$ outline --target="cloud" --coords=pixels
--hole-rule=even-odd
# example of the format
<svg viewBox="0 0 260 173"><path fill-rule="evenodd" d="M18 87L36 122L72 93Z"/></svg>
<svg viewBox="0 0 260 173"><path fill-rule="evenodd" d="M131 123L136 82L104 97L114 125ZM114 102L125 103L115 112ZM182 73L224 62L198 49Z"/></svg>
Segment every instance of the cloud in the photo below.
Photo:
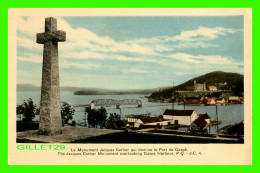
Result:
<svg viewBox="0 0 260 173"><path fill-rule="evenodd" d="M79 62L72 62L64 60L62 60L60 64L61 68L74 68L89 69L95 69L101 67L97 64L89 63L90 62L85 63Z"/></svg>
<svg viewBox="0 0 260 173"><path fill-rule="evenodd" d="M148 71L139 69L123 69L122 72L125 73L148 73Z"/></svg>
<svg viewBox="0 0 260 173"><path fill-rule="evenodd" d="M160 45L156 45L154 49L157 51L162 52L173 51L174 49L172 47Z"/></svg>
<svg viewBox="0 0 260 173"><path fill-rule="evenodd" d="M27 62L38 63L42 63L43 61L42 55L41 57L39 54L31 53L26 53L22 56L18 56L18 60L21 61Z"/></svg>
<svg viewBox="0 0 260 173"><path fill-rule="evenodd" d="M130 40L123 42L117 42L108 36L101 37L86 29L82 28L72 28L63 18L59 17L58 20L58 29L61 28L67 32L67 43L63 43L59 44L60 50L60 55L68 59L90 59L107 60L111 59L121 61L151 62L152 63L166 64L167 63L157 61L152 58L154 56L165 57L164 52L173 52L174 48L197 47L217 47L217 45L209 44L200 40L208 40L217 38L218 36L236 32L237 30L219 27L213 28L200 27L196 30L182 31L179 35L167 37L167 36L154 37L146 39L142 38L138 40ZM18 34L18 46L22 47L31 48L38 50L42 49L42 47L35 43L36 38L36 33L44 31L44 18L40 18L29 17L25 19L21 17L18 21L18 31L23 34ZM192 57L182 54L183 59L191 63L200 63L202 56L200 56L200 60L193 56ZM169 41L182 41L181 43L170 45L161 44ZM133 57L127 57L119 54L126 52ZM204 56L204 62L212 62L212 59L208 59ZM27 57L22 57L18 59L25 61ZM149 43L152 45L143 45L138 43ZM36 62L36 60L29 60L27 61ZM174 55L170 57L174 57Z"/></svg>
<svg viewBox="0 0 260 173"><path fill-rule="evenodd" d="M60 23L60 27L65 29L63 30L65 30L67 34L68 42L73 45L72 46L68 46L63 50L68 50L68 51L76 49L78 50L81 49L88 50L93 52L114 53L125 52L137 54L154 55L159 55L155 53L151 47L150 47L139 45L135 43L127 44L123 42L117 42L112 39L108 36L98 36L94 33L86 29L82 28L77 28L75 29L69 26L67 22L62 18L59 18Z"/></svg>
<svg viewBox="0 0 260 173"><path fill-rule="evenodd" d="M148 38L142 38L134 40L129 40L125 42L127 43L131 43L136 42L134 43L149 44L160 44L170 42L174 42L178 41L185 42L186 44L180 43L181 47L189 47L192 44L188 44L190 42L198 42L192 47L210 47L215 46L215 45L204 43L206 42L200 42L202 41L215 40L218 36L222 35L231 34L242 30L227 28L219 27L209 28L200 26L198 29L192 30L182 31L179 35L167 36L163 36ZM178 45L179 43L174 47L180 47Z"/></svg>
<svg viewBox="0 0 260 173"><path fill-rule="evenodd" d="M94 33L86 29L82 28L73 28L62 18L58 17L57 22L58 20L58 29L60 28L66 32L67 39L67 43L63 43L59 44L61 48L61 50L65 50L67 54L67 52L78 50L84 50L88 49L89 51L96 52L112 53L125 52L137 54L154 55L158 55L152 47L140 45L135 43L131 43L117 42L112 39L108 36L98 36ZM34 47L41 48L35 43L36 37L36 33L44 32L43 28L44 24L44 19L40 17L40 19L32 17L25 19L21 17L18 23L18 31L23 34L18 35L18 40L19 46L24 47ZM33 41L30 39L27 37L33 38ZM32 25L34 27L29 27Z"/></svg>
<svg viewBox="0 0 260 173"><path fill-rule="evenodd" d="M36 40L34 40L27 38L23 36L18 36L17 39L17 45L20 47L28 49L28 48L32 50L42 50L42 45L38 44L36 44Z"/></svg>
<svg viewBox="0 0 260 173"><path fill-rule="evenodd" d="M199 41L193 41L195 42L187 41L182 41L182 42L172 46L177 49L178 47L178 49L191 48L199 48L199 47L203 48L218 47L220 46L218 45L216 45L205 42Z"/></svg>
<svg viewBox="0 0 260 173"><path fill-rule="evenodd" d="M198 54L190 53L185 53L186 48L214 48L220 46L208 42L226 34L232 34L239 31L234 29L218 27L213 28L199 27L197 29L182 31L177 35L173 35L157 36L149 38L142 38L123 41L117 41L108 36L100 36L89 30L84 28L73 28L64 18L58 17L58 29L66 31L67 40L63 43L59 43L59 51L60 69L65 68L67 72L75 72L79 77L84 74L78 74L75 69L91 69L99 72L99 75L93 77L100 81L104 80L108 81L108 74L117 72L121 73L114 79L112 76L111 80L118 80L119 84L121 79L127 80L131 73L140 80L146 76L154 77L153 81L165 81L166 79L175 75L181 76L194 74L194 71L202 73L202 71L208 72L211 69L217 70L224 69L235 71L242 71L243 62L236 60L232 57L217 55ZM18 21L17 35L18 57L18 61L37 63L42 63L42 55L43 45L36 44L36 33L44 32L44 18L29 17L25 19L21 17ZM90 72L89 77L95 75ZM70 79L74 79L72 74Z"/></svg>
<svg viewBox="0 0 260 173"><path fill-rule="evenodd" d="M198 29L189 31L183 31L178 35L171 38L165 40L174 40L189 41L206 40L211 40L215 39L220 35L225 35L229 33L233 33L237 31L238 30L233 29L218 27L213 28L199 27Z"/></svg>
<svg viewBox="0 0 260 173"><path fill-rule="evenodd" d="M106 58L106 54L99 53L87 50L79 51L70 51L64 50L66 51L61 51L60 53L61 57L68 59L72 59L70 60L77 59L86 59L84 60L91 59L104 59Z"/></svg>
<svg viewBox="0 0 260 173"><path fill-rule="evenodd" d="M150 44L159 43L163 43L167 37L168 36L156 36L158 37L146 38L142 38L131 40L127 40L123 42L127 43L131 43L144 44Z"/></svg>
<svg viewBox="0 0 260 173"><path fill-rule="evenodd" d="M105 46L97 46L90 49L92 51L98 51L102 52L117 53L126 52L136 54L153 55L160 55L155 52L154 51L152 47L137 45L139 44L133 44L135 43L130 44L126 44L119 42L114 42L114 44L112 44Z"/></svg>
<svg viewBox="0 0 260 173"><path fill-rule="evenodd" d="M203 63L205 65L209 64L220 65L230 65L232 66L243 65L243 62L240 62L228 57L223 57L219 55L194 55L183 53L178 53L168 56L170 58L181 60L181 61L191 63Z"/></svg>
<svg viewBox="0 0 260 173"><path fill-rule="evenodd" d="M200 71L198 72L191 72L184 71L180 72L176 72L175 74L179 76L192 75L195 73L202 73Z"/></svg>
<svg viewBox="0 0 260 173"><path fill-rule="evenodd" d="M35 38L36 41L36 33L43 32L44 32L44 22L45 18L43 17L29 17L27 18L19 17L17 22L18 32L19 32L25 35L30 37Z"/></svg>

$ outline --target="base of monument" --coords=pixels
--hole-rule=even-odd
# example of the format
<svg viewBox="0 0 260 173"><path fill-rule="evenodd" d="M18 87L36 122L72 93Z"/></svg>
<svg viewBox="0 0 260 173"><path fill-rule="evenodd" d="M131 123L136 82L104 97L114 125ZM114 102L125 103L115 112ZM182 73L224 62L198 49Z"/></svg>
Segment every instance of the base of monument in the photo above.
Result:
<svg viewBox="0 0 260 173"><path fill-rule="evenodd" d="M38 132L39 135L45 135L49 136L62 134L62 130L43 130L39 129Z"/></svg>

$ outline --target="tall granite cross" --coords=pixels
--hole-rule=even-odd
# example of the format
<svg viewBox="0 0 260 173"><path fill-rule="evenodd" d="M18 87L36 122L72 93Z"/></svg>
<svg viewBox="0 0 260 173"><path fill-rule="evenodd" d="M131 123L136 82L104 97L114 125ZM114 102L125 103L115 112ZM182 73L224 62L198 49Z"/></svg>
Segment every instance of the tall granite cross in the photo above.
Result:
<svg viewBox="0 0 260 173"><path fill-rule="evenodd" d="M57 31L57 18L50 17L45 19L45 33L37 33L37 40L36 42L40 44L44 44L43 56L42 79L41 97L40 114L40 118L39 133L42 134L49 135L58 134L62 133L62 124L60 108L60 95L59 74L58 51L58 42L66 41L66 32L62 31Z"/></svg>

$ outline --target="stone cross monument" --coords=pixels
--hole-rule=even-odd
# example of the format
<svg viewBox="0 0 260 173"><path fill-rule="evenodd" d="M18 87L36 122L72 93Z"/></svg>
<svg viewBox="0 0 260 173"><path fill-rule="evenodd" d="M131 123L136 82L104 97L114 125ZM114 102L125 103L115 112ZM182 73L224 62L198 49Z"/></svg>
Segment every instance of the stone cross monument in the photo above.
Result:
<svg viewBox="0 0 260 173"><path fill-rule="evenodd" d="M37 40L36 42L40 44L44 44L43 56L42 79L41 95L40 116L39 134L50 135L58 134L62 133L62 124L60 108L60 95L59 74L58 51L58 42L66 41L66 32L62 31L57 31L57 18L50 17L45 19L45 33L37 33Z"/></svg>

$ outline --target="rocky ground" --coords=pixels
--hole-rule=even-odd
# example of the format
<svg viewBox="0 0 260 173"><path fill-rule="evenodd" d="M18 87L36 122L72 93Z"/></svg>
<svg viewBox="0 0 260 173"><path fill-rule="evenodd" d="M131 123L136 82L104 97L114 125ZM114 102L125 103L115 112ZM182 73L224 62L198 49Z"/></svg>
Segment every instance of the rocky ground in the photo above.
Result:
<svg viewBox="0 0 260 173"><path fill-rule="evenodd" d="M110 134L114 133L123 132L123 130L119 130L101 129L87 128L67 127L63 127L62 132L63 130L62 134L54 135L51 136L41 135L38 134L38 130L31 130L23 132L17 132L17 142L24 141L22 142L26 141L31 142L29 141L38 142L57 143L70 143L70 142L82 139L84 139L97 136Z"/></svg>

